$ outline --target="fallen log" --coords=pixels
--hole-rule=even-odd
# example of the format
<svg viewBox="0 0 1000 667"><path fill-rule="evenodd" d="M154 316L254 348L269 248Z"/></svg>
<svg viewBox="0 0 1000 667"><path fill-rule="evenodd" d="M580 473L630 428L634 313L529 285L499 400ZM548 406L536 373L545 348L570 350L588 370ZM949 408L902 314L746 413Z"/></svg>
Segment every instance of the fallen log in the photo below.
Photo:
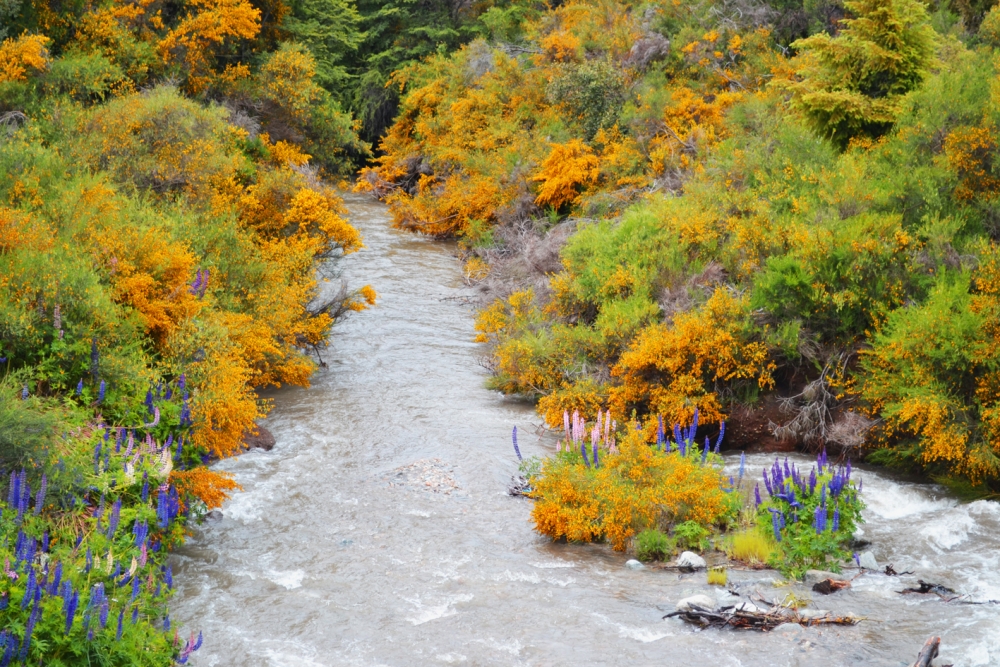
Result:
<svg viewBox="0 0 1000 667"><path fill-rule="evenodd" d="M783 624L794 623L804 626L825 625L855 625L864 619L852 616L830 616L813 617L803 616L794 610L774 605L768 610L755 611L733 606L724 607L716 611L692 605L687 610L672 612L662 618L678 617L686 622L704 627L725 628L764 631L770 631Z"/></svg>
<svg viewBox="0 0 1000 667"><path fill-rule="evenodd" d="M931 667L931 662L938 656L939 646L941 641L940 637L930 637L925 643L919 653L916 662L910 667Z"/></svg>
<svg viewBox="0 0 1000 667"><path fill-rule="evenodd" d="M922 580L918 580L919 588L907 588L898 592L901 594L927 594L932 593L943 599L955 599L961 596L954 590L939 584L930 583Z"/></svg>

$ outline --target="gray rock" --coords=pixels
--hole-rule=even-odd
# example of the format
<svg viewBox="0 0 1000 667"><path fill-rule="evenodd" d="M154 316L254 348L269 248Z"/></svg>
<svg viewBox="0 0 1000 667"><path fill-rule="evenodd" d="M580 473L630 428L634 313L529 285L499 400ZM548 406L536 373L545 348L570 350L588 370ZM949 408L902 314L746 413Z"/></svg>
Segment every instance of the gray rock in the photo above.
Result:
<svg viewBox="0 0 1000 667"><path fill-rule="evenodd" d="M209 512L205 515L205 520L211 522L217 522L222 520L224 516L221 510L216 509Z"/></svg>
<svg viewBox="0 0 1000 667"><path fill-rule="evenodd" d="M636 570L640 570L646 568L640 561L633 559L629 559L631 560L626 561L625 566L629 569Z"/></svg>
<svg viewBox="0 0 1000 667"><path fill-rule="evenodd" d="M879 568L878 563L872 551L869 550L862 553L859 558L860 564L861 567L868 570L878 570Z"/></svg>
<svg viewBox="0 0 1000 667"><path fill-rule="evenodd" d="M702 569L706 568L706 560L700 556L689 551L686 551L681 554L676 563L677 567L686 567L694 569Z"/></svg>
<svg viewBox="0 0 1000 667"><path fill-rule="evenodd" d="M276 440L272 433L258 423L255 428L257 432L255 435L248 432L244 434L244 444L249 449L257 448L269 451L275 446Z"/></svg>
<svg viewBox="0 0 1000 667"><path fill-rule="evenodd" d="M716 607L715 601L707 595L702 594L698 594L683 599L677 602L676 607L677 611L690 611L692 607L696 607L707 610L714 610Z"/></svg>
<svg viewBox="0 0 1000 667"><path fill-rule="evenodd" d="M802 626L797 623L783 623L775 628L772 632L776 634L792 637L803 634L804 630Z"/></svg>
<svg viewBox="0 0 1000 667"><path fill-rule="evenodd" d="M845 579L842 575L827 571L815 570L806 570L804 577L804 584L810 587L818 583L827 579L840 580Z"/></svg>

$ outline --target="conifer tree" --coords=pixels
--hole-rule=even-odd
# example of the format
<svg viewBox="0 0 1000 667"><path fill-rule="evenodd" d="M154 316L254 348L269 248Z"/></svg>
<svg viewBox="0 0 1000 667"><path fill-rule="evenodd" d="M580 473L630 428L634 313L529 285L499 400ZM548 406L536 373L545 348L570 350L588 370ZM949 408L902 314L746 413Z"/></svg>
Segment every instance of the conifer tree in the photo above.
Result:
<svg viewBox="0 0 1000 667"><path fill-rule="evenodd" d="M877 138L890 129L898 114L902 96L915 88L923 80L933 56L935 38L924 4L918 0L854 0L844 4L853 17L843 21L843 29L835 38L824 32L792 43L800 52L799 81L783 84L793 95L793 104L818 132L843 148L855 137Z"/></svg>

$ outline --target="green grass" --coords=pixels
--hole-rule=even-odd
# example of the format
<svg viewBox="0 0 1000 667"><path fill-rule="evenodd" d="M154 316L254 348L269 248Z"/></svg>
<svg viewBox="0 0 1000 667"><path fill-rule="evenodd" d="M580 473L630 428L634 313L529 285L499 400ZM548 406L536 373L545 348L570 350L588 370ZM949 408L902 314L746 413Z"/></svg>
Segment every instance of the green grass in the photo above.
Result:
<svg viewBox="0 0 1000 667"><path fill-rule="evenodd" d="M753 565L765 565L777 551L777 545L770 536L765 536L760 530L750 528L733 534L726 547L726 552L729 557Z"/></svg>

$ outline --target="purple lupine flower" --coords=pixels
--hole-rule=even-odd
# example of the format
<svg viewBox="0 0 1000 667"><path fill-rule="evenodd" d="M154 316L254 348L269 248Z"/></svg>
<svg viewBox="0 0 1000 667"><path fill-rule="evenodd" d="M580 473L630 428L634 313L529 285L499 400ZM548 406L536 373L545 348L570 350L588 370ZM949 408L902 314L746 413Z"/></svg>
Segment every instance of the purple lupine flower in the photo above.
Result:
<svg viewBox="0 0 1000 667"><path fill-rule="evenodd" d="M657 442L658 448L663 449L665 439L665 435L662 415L657 415L658 424L657 433Z"/></svg>
<svg viewBox="0 0 1000 667"><path fill-rule="evenodd" d="M185 374L182 373L179 378L178 383L178 388L179 390L183 390L185 389L186 379Z"/></svg>
<svg viewBox="0 0 1000 667"><path fill-rule="evenodd" d="M164 579L167 584L168 590L172 590L172 570L170 566L166 566L164 570Z"/></svg>
<svg viewBox="0 0 1000 667"><path fill-rule="evenodd" d="M706 435L705 442L705 446L703 450L701 459L703 464L707 461L707 457L709 452L709 447L710 445L708 437Z"/></svg>
<svg viewBox="0 0 1000 667"><path fill-rule="evenodd" d="M679 424L674 424L674 437L682 456L684 452L684 448L682 444L683 439L682 438L681 428Z"/></svg>
<svg viewBox="0 0 1000 667"><path fill-rule="evenodd" d="M814 493L817 482L816 468L811 468L809 480L809 495L812 495Z"/></svg>
<svg viewBox="0 0 1000 667"><path fill-rule="evenodd" d="M745 472L745 451L741 452L740 465L738 477L741 481L744 476Z"/></svg>
<svg viewBox="0 0 1000 667"><path fill-rule="evenodd" d="M148 473L144 471L143 476L143 485L141 491L141 499L144 504L148 501L149 490L148 479Z"/></svg>
<svg viewBox="0 0 1000 667"><path fill-rule="evenodd" d="M590 464L587 457L587 452L585 443L581 442L580 447L581 454L584 462L585 466L589 468Z"/></svg>
<svg viewBox="0 0 1000 667"><path fill-rule="evenodd" d="M138 606L136 606L135 608L134 606L131 616L131 621L134 626L137 623L139 614Z"/></svg>
<svg viewBox="0 0 1000 667"><path fill-rule="evenodd" d="M720 431L716 443L715 449L716 453L718 453L722 442L724 437L726 425L725 421L720 421Z"/></svg>
<svg viewBox="0 0 1000 667"><path fill-rule="evenodd" d="M35 502L34 514L38 515L41 511L45 499L47 488L47 477L45 473L43 473L39 489L36 495Z"/></svg>
<svg viewBox="0 0 1000 667"><path fill-rule="evenodd" d="M820 534L824 532L826 528L826 521L827 515L826 508L822 506L817 506L815 510L814 519L814 526L817 534Z"/></svg>
<svg viewBox="0 0 1000 667"><path fill-rule="evenodd" d="M170 628L170 622L169 615L164 616L163 629L165 632L169 632Z"/></svg>
<svg viewBox="0 0 1000 667"><path fill-rule="evenodd" d="M7 502L11 507L15 507L15 499L20 496L19 482L20 478L16 472L11 471L9 489Z"/></svg>
<svg viewBox="0 0 1000 667"><path fill-rule="evenodd" d="M27 400L29 396L29 392L28 388L25 384L22 389L21 395L21 399L23 400Z"/></svg>
<svg viewBox="0 0 1000 667"><path fill-rule="evenodd" d="M49 594L53 596L57 594L60 586L62 573L62 564L60 560L56 565L53 572L53 578L51 583L49 586Z"/></svg>
<svg viewBox="0 0 1000 667"><path fill-rule="evenodd" d="M93 559L91 549L88 547L86 554L85 561L85 574L89 573L89 572L93 565ZM66 584L68 585L69 583L67 580Z"/></svg>
<svg viewBox="0 0 1000 667"><path fill-rule="evenodd" d="M202 273L201 269L198 269L195 280L192 283L189 292L193 295L197 295L199 290L201 286L202 278Z"/></svg>
<svg viewBox="0 0 1000 667"><path fill-rule="evenodd" d="M109 525L107 535L108 539L113 539L115 533L118 527L120 517L121 505L121 498L115 500L109 519Z"/></svg>
<svg viewBox="0 0 1000 667"><path fill-rule="evenodd" d="M22 660L26 659L29 653L31 640L34 628L41 615L41 609L39 605L39 601L36 599L35 603L26 625L20 656Z"/></svg>
<svg viewBox="0 0 1000 667"><path fill-rule="evenodd" d="M92 341L91 354L91 373L95 382L97 381L99 374L99 363L100 357L98 348L97 339L93 337Z"/></svg>
<svg viewBox="0 0 1000 667"><path fill-rule="evenodd" d="M138 596L140 591L140 581L138 577L134 577L132 581L132 591L130 600L130 604L134 602Z"/></svg>
<svg viewBox="0 0 1000 667"><path fill-rule="evenodd" d="M123 632L124 618L124 608L122 608L119 613L117 629L116 636L116 641L120 641L122 637Z"/></svg>
<svg viewBox="0 0 1000 667"><path fill-rule="evenodd" d="M759 508L762 503L761 497L759 489L759 483L755 485L754 491L755 495L755 508Z"/></svg>
<svg viewBox="0 0 1000 667"><path fill-rule="evenodd" d="M199 294L199 298L203 298L209 282L210 271L207 269L204 270L202 285Z"/></svg>
<svg viewBox="0 0 1000 667"><path fill-rule="evenodd" d="M786 455L784 462L784 469L783 467L785 477L788 478L792 477L791 472L789 466L789 460L787 456Z"/></svg>
<svg viewBox="0 0 1000 667"><path fill-rule="evenodd" d="M858 490L859 493L862 492L863 488L863 479L862 477L859 481Z"/></svg>
<svg viewBox="0 0 1000 667"><path fill-rule="evenodd" d="M79 600L78 592L74 591L64 602L65 622L65 635L69 635L72 627Z"/></svg>
<svg viewBox="0 0 1000 667"><path fill-rule="evenodd" d="M825 506L826 498L826 484L821 485L820 498L820 504L821 506Z"/></svg>
<svg viewBox="0 0 1000 667"><path fill-rule="evenodd" d="M28 572L28 576L26 588L20 605L22 610L27 608L35 594L35 589L37 586L37 581L35 569L29 565Z"/></svg>
<svg viewBox="0 0 1000 667"><path fill-rule="evenodd" d="M778 513L772 510L772 524L775 540L780 543L781 541L781 534Z"/></svg>
<svg viewBox="0 0 1000 667"><path fill-rule="evenodd" d="M517 438L517 428L515 425L513 428L512 435L513 445L514 449L519 461L523 461L518 445Z"/></svg>
<svg viewBox="0 0 1000 667"><path fill-rule="evenodd" d="M595 468L599 467L599 458L598 451L599 435L598 430L596 425L592 434L592 449L593 463Z"/></svg>
<svg viewBox="0 0 1000 667"><path fill-rule="evenodd" d="M763 472L763 480L765 484L765 487L767 491L769 496L773 496L775 491L773 491L771 482L768 476L766 468Z"/></svg>
<svg viewBox="0 0 1000 667"><path fill-rule="evenodd" d="M853 552L853 558L860 569L860 563L860 558L858 552L854 551L856 552Z"/></svg>
<svg viewBox="0 0 1000 667"><path fill-rule="evenodd" d="M839 529L839 518L840 520L839 508L835 508L832 521L832 532L837 532Z"/></svg>
<svg viewBox="0 0 1000 667"><path fill-rule="evenodd" d="M852 470L850 457L848 458L846 464L846 470L845 479L849 481Z"/></svg>
<svg viewBox="0 0 1000 667"><path fill-rule="evenodd" d="M106 384L104 380L101 380L99 387L98 400L97 399L98 404L103 403L106 393Z"/></svg>
<svg viewBox="0 0 1000 667"><path fill-rule="evenodd" d="M83 389L83 382L82 377L79 381L75 391L75 395L79 397L82 393Z"/></svg>

